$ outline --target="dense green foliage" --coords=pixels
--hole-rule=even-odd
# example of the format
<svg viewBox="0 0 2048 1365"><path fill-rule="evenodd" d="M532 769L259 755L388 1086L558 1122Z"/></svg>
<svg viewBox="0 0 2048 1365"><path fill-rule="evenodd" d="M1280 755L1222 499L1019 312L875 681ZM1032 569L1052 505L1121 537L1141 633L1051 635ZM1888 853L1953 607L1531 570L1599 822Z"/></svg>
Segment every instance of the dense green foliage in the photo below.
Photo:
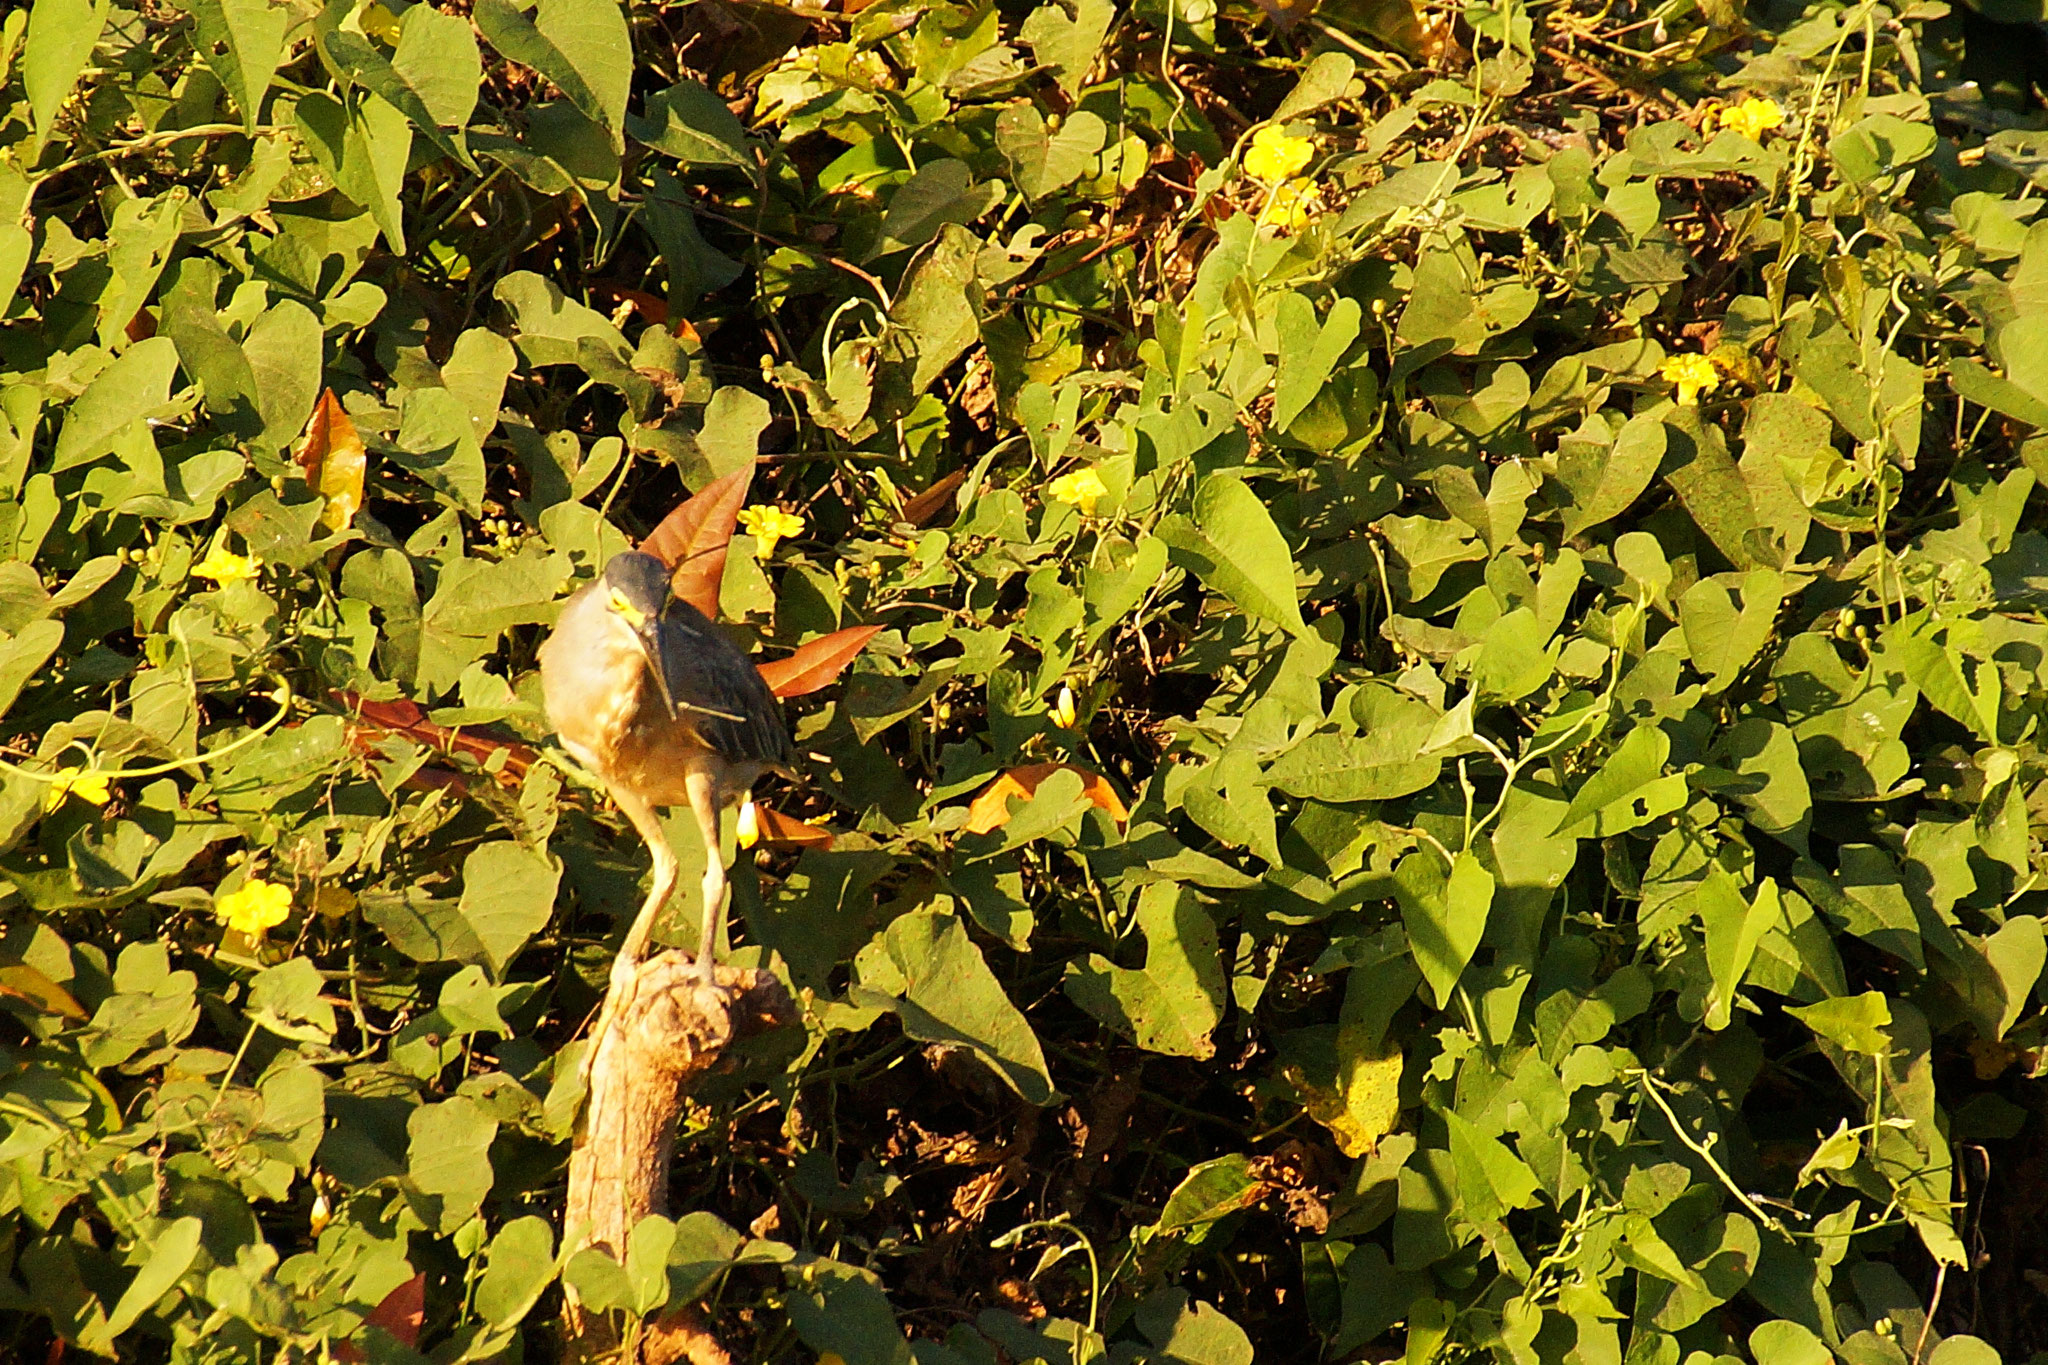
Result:
<svg viewBox="0 0 2048 1365"><path fill-rule="evenodd" d="M664 1L34 0L0 29L0 1089L0 1357L223 1361L546 1359L564 1293L630 1322L694 1301L735 1358L858 1365L1295 1360L1974 1365L2033 1350L2013 1230L2038 1209L2048 693L2048 232L2044 135L1955 80L1962 30L1943 5L1486 2L1253 7L1202 0L879 0L852 13ZM787 975L805 1023L756 1042L693 1099L672 1178L677 1218L643 1223L623 1263L565 1244L558 1223L580 1035L648 866L644 850L546 733L532 661L556 602L685 496L759 458L746 528L731 544L723 615L764 661L849 625L882 628L840 679L788 707L812 780L762 798L837 835L737 853L732 956ZM696 839L683 815L684 889L663 940L693 942Z"/></svg>

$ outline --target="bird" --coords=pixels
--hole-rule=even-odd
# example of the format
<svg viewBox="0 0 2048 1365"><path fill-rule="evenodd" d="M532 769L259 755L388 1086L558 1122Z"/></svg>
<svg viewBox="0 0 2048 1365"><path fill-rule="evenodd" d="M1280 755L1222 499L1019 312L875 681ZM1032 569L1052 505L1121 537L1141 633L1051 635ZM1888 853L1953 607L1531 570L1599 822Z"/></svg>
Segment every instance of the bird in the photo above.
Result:
<svg viewBox="0 0 2048 1365"><path fill-rule="evenodd" d="M706 851L703 885L704 923L693 972L704 985L716 988L714 949L724 923L727 879L720 851L719 824L722 811L746 798L755 782L771 771L794 777L796 756L778 701L756 666L691 603L672 594L670 566L645 551L625 551L609 559L599 577L567 599L538 655L545 711L564 748L597 778L642 839L653 857L652 884L613 963L608 992L586 1054L586 1074L614 1011L630 993L635 970L660 911L674 887L679 864L654 808L686 805L696 818Z"/></svg>

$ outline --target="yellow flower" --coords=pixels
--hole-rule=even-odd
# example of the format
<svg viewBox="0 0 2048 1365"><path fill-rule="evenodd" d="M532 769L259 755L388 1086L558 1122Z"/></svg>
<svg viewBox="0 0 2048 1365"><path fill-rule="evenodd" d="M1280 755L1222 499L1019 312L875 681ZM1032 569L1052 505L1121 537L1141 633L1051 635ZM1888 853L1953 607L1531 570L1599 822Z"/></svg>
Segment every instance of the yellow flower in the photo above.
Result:
<svg viewBox="0 0 2048 1365"><path fill-rule="evenodd" d="M395 46L400 39L401 29L399 19L383 3L374 3L363 11L359 21L363 32L367 35Z"/></svg>
<svg viewBox="0 0 2048 1365"><path fill-rule="evenodd" d="M765 560L770 557L779 541L801 534L805 525L801 516L786 512L774 505L755 505L744 508L738 515L738 521L756 541L756 559Z"/></svg>
<svg viewBox="0 0 2048 1365"><path fill-rule="evenodd" d="M1784 110L1775 101L1763 98L1749 98L1734 106L1721 110L1719 114L1719 125L1758 142L1765 131L1780 128L1785 122Z"/></svg>
<svg viewBox="0 0 2048 1365"><path fill-rule="evenodd" d="M1077 709L1071 686L1062 685L1055 703L1050 710L1050 717L1059 728L1072 729L1078 720Z"/></svg>
<svg viewBox="0 0 2048 1365"><path fill-rule="evenodd" d="M740 849L750 849L758 843L761 835L759 812L756 803L750 799L742 805L736 822L736 843Z"/></svg>
<svg viewBox="0 0 2048 1365"><path fill-rule="evenodd" d="M1677 401L1682 407L1696 404L1700 394L1713 392L1720 384L1719 373L1706 356L1697 354L1670 357L1662 364L1661 373L1663 378L1677 387Z"/></svg>
<svg viewBox="0 0 2048 1365"><path fill-rule="evenodd" d="M215 911L218 918L232 930L251 937L259 936L285 919L293 899L290 887L251 877L237 889L216 898Z"/></svg>
<svg viewBox="0 0 2048 1365"><path fill-rule="evenodd" d="M1312 219L1317 203L1317 193L1314 183L1304 178L1280 183L1271 189L1263 218L1266 223L1289 233L1299 232Z"/></svg>
<svg viewBox="0 0 2048 1365"><path fill-rule="evenodd" d="M1077 507L1085 515L1093 515L1098 500L1107 494L1108 489L1094 468L1084 467L1054 479L1046 486L1046 492L1052 499Z"/></svg>
<svg viewBox="0 0 2048 1365"><path fill-rule="evenodd" d="M112 796L106 775L97 772L68 766L59 770L44 792L43 803L45 811L53 811L64 803L68 796L75 795L95 806L105 805Z"/></svg>
<svg viewBox="0 0 2048 1365"><path fill-rule="evenodd" d="M226 550L223 545L216 544L190 569L191 575L209 579L223 586L233 583L254 580L261 566L261 559L254 556L245 557Z"/></svg>
<svg viewBox="0 0 2048 1365"><path fill-rule="evenodd" d="M1291 136L1278 127L1270 124L1261 127L1252 137L1250 148L1243 154L1242 165L1245 171L1256 178L1272 183L1287 181L1300 174L1314 156L1314 142L1308 138Z"/></svg>

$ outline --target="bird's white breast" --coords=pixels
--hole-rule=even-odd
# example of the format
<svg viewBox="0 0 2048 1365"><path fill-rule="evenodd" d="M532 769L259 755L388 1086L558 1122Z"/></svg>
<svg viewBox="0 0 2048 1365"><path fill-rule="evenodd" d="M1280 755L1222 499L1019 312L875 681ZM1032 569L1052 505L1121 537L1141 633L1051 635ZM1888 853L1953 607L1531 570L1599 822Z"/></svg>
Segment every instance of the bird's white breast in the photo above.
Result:
<svg viewBox="0 0 2048 1365"><path fill-rule="evenodd" d="M608 608L597 583L578 592L563 606L554 631L538 653L547 713L566 749L601 777L609 772L640 705L644 655L630 627Z"/></svg>

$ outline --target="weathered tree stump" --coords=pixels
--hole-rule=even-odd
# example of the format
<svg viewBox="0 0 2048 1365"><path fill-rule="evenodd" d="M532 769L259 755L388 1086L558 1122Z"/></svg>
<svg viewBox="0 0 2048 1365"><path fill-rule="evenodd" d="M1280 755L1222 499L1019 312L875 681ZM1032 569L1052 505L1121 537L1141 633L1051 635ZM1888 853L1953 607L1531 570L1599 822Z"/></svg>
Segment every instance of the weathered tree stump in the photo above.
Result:
<svg viewBox="0 0 2048 1365"><path fill-rule="evenodd" d="M622 1260L630 1230L648 1214L668 1215L668 1175L677 1117L690 1086L717 1064L732 1041L791 1022L797 1013L786 991L770 973L754 969L718 967L716 988L699 983L689 954L668 950L640 964L591 1065L584 1122L571 1154L563 1233L578 1247L595 1246ZM609 1319L570 1306L564 1320L565 1359L576 1361L619 1360L625 1365L667 1365L685 1357L699 1365L715 1365L726 1357L697 1314L687 1308L643 1329L629 1361Z"/></svg>

